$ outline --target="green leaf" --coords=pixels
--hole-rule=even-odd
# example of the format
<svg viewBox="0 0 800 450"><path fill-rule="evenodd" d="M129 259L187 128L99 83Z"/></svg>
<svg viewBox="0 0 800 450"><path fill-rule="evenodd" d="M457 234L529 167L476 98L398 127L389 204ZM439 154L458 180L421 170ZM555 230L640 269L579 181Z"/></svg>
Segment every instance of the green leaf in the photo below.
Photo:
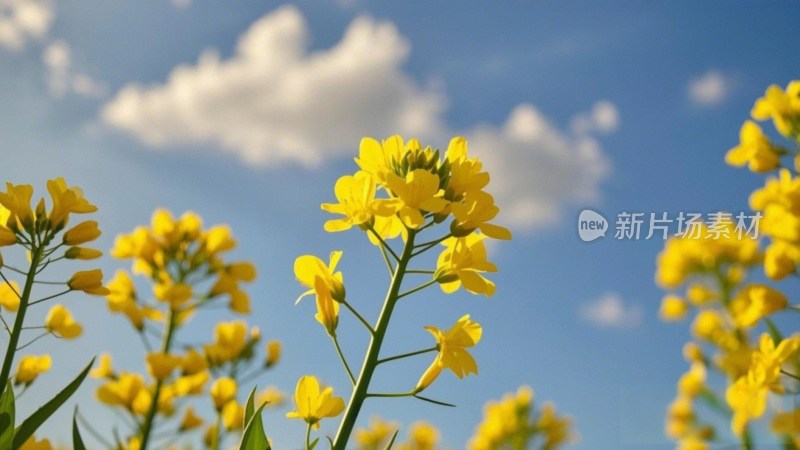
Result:
<svg viewBox="0 0 800 450"><path fill-rule="evenodd" d="M261 405L255 412L247 424L243 433L239 448L239 450L271 450L271 448L264 429L261 414L265 405Z"/></svg>
<svg viewBox="0 0 800 450"><path fill-rule="evenodd" d="M13 388L10 381L7 384L5 389L0 397L0 448L6 449L11 447L14 437L15 409L15 402Z"/></svg>
<svg viewBox="0 0 800 450"><path fill-rule="evenodd" d="M73 417L73 427L72 431L73 445L73 450L86 450L84 443L81 437L77 422L77 417L78 409L76 405L75 411Z"/></svg>
<svg viewBox="0 0 800 450"><path fill-rule="evenodd" d="M318 437L312 441L309 446L309 449L307 450L313 450L316 446L321 438Z"/></svg>
<svg viewBox="0 0 800 450"><path fill-rule="evenodd" d="M783 339L783 337L780 331L770 319L765 319L765 322L768 328L770 336L772 337L773 341L776 346L780 344Z"/></svg>
<svg viewBox="0 0 800 450"><path fill-rule="evenodd" d="M20 424L14 433L13 444L11 448L16 449L20 448L25 441L55 412L64 404L79 387L94 363L95 357L90 362L77 377L48 402L38 409ZM9 448L5 447L0 446L0 448Z"/></svg>
<svg viewBox="0 0 800 450"><path fill-rule="evenodd" d="M385 448L385 450L390 450L392 447L396 439L399 432L399 429L397 429L393 434L391 440L390 440ZM79 449L74 449L77 450Z"/></svg>
<svg viewBox="0 0 800 450"><path fill-rule="evenodd" d="M249 395L246 404L243 427L247 426L254 414L255 409L254 405L257 386L253 388L253 389Z"/></svg>

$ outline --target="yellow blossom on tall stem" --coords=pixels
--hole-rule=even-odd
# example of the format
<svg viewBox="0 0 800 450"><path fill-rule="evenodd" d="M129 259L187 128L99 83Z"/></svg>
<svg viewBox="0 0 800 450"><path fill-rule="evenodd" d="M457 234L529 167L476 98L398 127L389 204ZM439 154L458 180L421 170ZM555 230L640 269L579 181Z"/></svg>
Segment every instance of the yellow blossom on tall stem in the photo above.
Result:
<svg viewBox="0 0 800 450"><path fill-rule="evenodd" d="M295 410L286 414L287 418L296 418L304 420L310 427L319 428L319 421L325 418L338 416L344 410L345 404L342 398L333 396L333 387L327 387L322 389L316 377L312 376L303 376L298 381L293 399L295 406Z"/></svg>
<svg viewBox="0 0 800 450"><path fill-rule="evenodd" d="M482 336L482 327L478 323L471 320L469 315L464 315L446 332L435 327L428 326L424 328L433 335L437 342L438 354L436 358L417 384L416 390L421 391L430 385L444 368L451 370L459 379L471 373L478 374L478 365L466 349L472 347L478 343Z"/></svg>
<svg viewBox="0 0 800 450"><path fill-rule="evenodd" d="M331 213L344 215L344 217L327 221L324 226L325 230L331 232L348 230L353 226L369 226L376 216L390 217L396 210L396 202L389 199L375 199L376 183L368 173L359 170L354 176L347 175L340 178L335 184L335 194L339 204L324 203L320 206L323 210Z"/></svg>
<svg viewBox="0 0 800 450"><path fill-rule="evenodd" d="M336 272L336 267L342 255L342 251L335 251L330 254L329 262L327 265L320 259L312 255L306 255L298 257L295 261L294 266L294 273L298 281L309 289L298 298L298 302L304 297L315 293L316 278L321 278L327 286L330 291L333 298L337 301L343 301L345 298L345 288L343 282L343 277L341 272Z"/></svg>
<svg viewBox="0 0 800 450"><path fill-rule="evenodd" d="M495 291L494 283L482 276L481 272L497 272L496 266L487 260L486 248L483 242L484 235L474 233L462 238L449 238L441 243L445 248L439 256L435 277L440 284L443 291L447 293L453 292L463 285L465 289L473 293L491 296Z"/></svg>
<svg viewBox="0 0 800 450"><path fill-rule="evenodd" d="M52 365L52 358L48 355L41 355L37 356L27 355L20 360L16 376L15 377L15 384L21 384L30 385L40 374L49 370Z"/></svg>
<svg viewBox="0 0 800 450"><path fill-rule="evenodd" d="M62 305L59 304L52 307L48 313L45 322L45 327L48 331L66 339L74 339L81 335L82 331L82 326L74 320L69 310Z"/></svg>

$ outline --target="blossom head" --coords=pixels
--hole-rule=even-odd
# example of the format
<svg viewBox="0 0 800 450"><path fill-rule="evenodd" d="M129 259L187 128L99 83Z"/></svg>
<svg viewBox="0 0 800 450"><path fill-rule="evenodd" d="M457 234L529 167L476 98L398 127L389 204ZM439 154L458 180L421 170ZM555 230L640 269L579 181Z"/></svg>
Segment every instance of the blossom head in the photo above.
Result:
<svg viewBox="0 0 800 450"><path fill-rule="evenodd" d="M34 382L37 377L51 368L52 360L49 355L41 355L37 356L31 355L21 357L15 379L15 384L21 384L28 385Z"/></svg>
<svg viewBox="0 0 800 450"><path fill-rule="evenodd" d="M316 377L312 376L303 376L298 381L293 399L295 406L295 410L287 413L287 418L296 418L301 419L310 425L319 428L319 421L324 418L335 417L339 415L345 408L344 400L340 397L333 397L333 387L326 387L322 389Z"/></svg>
<svg viewBox="0 0 800 450"><path fill-rule="evenodd" d="M471 320L469 315L465 315L458 320L448 332L431 326L424 328L436 338L438 350L437 357L429 368L423 375L417 385L416 390L421 391L429 386L443 369L450 369L459 379L471 373L478 374L477 363L467 350L477 344L482 336L482 327L478 323Z"/></svg>
<svg viewBox="0 0 800 450"><path fill-rule="evenodd" d="M82 326L74 320L69 310L65 307L63 305L57 304L50 309L45 320L45 327L47 331L65 339L73 339L79 337L82 332Z"/></svg>

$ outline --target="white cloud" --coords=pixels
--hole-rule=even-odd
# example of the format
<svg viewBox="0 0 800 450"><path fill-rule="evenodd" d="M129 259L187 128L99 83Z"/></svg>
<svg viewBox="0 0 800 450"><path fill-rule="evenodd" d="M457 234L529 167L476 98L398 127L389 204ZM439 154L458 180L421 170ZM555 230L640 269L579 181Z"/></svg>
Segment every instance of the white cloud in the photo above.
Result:
<svg viewBox="0 0 800 450"><path fill-rule="evenodd" d="M97 82L88 75L75 70L71 50L68 44L62 40L56 40L47 46L42 53L42 59L47 72L47 84L49 92L55 97L59 98L69 93L73 93L82 97L99 98L106 96L108 89L104 83Z"/></svg>
<svg viewBox="0 0 800 450"><path fill-rule="evenodd" d="M599 327L606 328L632 328L641 325L643 313L641 307L634 305L626 305L618 294L612 292L605 294L596 300L582 304L579 309L579 314L581 318Z"/></svg>
<svg viewBox="0 0 800 450"><path fill-rule="evenodd" d="M613 132L618 129L620 122L619 114L615 105L611 101L603 100L595 103L591 111L587 113L581 113L574 116L570 126L573 132L577 134L582 135L595 132L605 134Z"/></svg>
<svg viewBox="0 0 800 450"><path fill-rule="evenodd" d="M731 78L715 70L711 70L704 74L689 81L688 88L689 99L694 103L699 105L708 106L715 105L721 103L729 94L733 84Z"/></svg>
<svg viewBox="0 0 800 450"><path fill-rule="evenodd" d="M14 51L22 50L29 40L35 40L44 38L49 30L54 18L53 3L47 0L0 0L0 48L5 48Z"/></svg>
<svg viewBox="0 0 800 450"><path fill-rule="evenodd" d="M547 120L545 116L532 105L524 104L515 107L503 127L479 126L468 134L470 150L481 157L492 176L492 181L488 189L497 197L497 204L502 205L500 222L522 229L557 223L562 216L564 207L571 204L584 204L598 200L601 182L611 170L611 165L598 142L589 136L578 136L563 132Z"/></svg>
<svg viewBox="0 0 800 450"><path fill-rule="evenodd" d="M203 52L195 65L174 67L166 83L148 86L128 84L104 107L101 116L105 123L134 135L152 147L174 148L181 144L211 143L237 155L252 164L267 165L290 162L314 165L329 157L354 154L354 146L363 135L386 136L397 133L424 137L439 133L443 127L439 118L445 102L437 92L420 88L400 68L409 55L409 45L392 24L359 17L350 24L341 40L331 48L312 53L307 50L309 31L302 15L295 7L284 7L256 21L240 38L233 57L222 61L214 49Z"/></svg>
<svg viewBox="0 0 800 450"><path fill-rule="evenodd" d="M193 0L170 0L174 7L182 9L187 8L191 5L192 1Z"/></svg>

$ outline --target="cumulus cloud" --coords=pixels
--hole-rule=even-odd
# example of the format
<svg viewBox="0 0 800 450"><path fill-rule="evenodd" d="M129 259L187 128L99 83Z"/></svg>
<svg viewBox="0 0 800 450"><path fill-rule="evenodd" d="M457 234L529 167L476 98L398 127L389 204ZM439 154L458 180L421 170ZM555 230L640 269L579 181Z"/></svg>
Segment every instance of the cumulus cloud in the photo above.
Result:
<svg viewBox="0 0 800 450"><path fill-rule="evenodd" d="M607 134L615 131L619 128L620 120L619 113L615 105L611 101L603 100L595 103L591 111L575 115L571 122L571 128L574 133L581 135L592 133L598 133Z"/></svg>
<svg viewBox="0 0 800 450"><path fill-rule="evenodd" d="M296 8L287 6L261 18L239 37L234 55L222 60L214 49L203 51L196 64L175 67L165 83L147 86L132 84L123 87L102 110L101 117L106 124L132 134L152 147L177 148L183 144L211 143L237 155L249 163L263 166L289 162L314 165L329 157L354 153L354 145L363 135L382 136L398 133L423 137L437 134L442 128L440 115L444 105L442 96L415 83L400 69L410 53L409 45L392 24L360 16L350 24L341 40L331 48L314 52L307 51L309 32L305 20Z"/></svg>
<svg viewBox="0 0 800 450"><path fill-rule="evenodd" d="M56 40L49 44L42 53L42 61L46 69L46 79L49 92L55 97L59 98L69 93L75 94L82 97L97 98L105 96L108 90L104 83L96 81L88 75L76 70L73 63L72 52L68 44L62 40Z"/></svg>
<svg viewBox="0 0 800 450"><path fill-rule="evenodd" d="M626 305L618 294L613 292L605 294L596 300L582 304L579 309L579 314L581 318L599 327L606 328L631 328L639 326L641 324L643 313L640 307L633 305Z"/></svg>
<svg viewBox="0 0 800 450"><path fill-rule="evenodd" d="M559 129L531 104L523 104L516 107L501 127L483 125L475 128L468 136L471 151L480 156L488 170L493 174L490 190L497 198L497 203L503 205L501 221L519 229L528 229L542 225L553 225L562 217L564 207L571 204L584 204L596 201L599 196L601 181L610 173L611 165L600 145L594 138L584 135L574 135Z"/></svg>
<svg viewBox="0 0 800 450"><path fill-rule="evenodd" d="M701 76L691 79L688 85L688 95L690 100L697 105L706 106L716 105L722 102L729 94L733 84L731 78L718 71L711 70Z"/></svg>
<svg viewBox="0 0 800 450"><path fill-rule="evenodd" d="M53 3L47 0L0 0L0 48L16 51L22 50L29 40L43 39L49 30L54 18Z"/></svg>

